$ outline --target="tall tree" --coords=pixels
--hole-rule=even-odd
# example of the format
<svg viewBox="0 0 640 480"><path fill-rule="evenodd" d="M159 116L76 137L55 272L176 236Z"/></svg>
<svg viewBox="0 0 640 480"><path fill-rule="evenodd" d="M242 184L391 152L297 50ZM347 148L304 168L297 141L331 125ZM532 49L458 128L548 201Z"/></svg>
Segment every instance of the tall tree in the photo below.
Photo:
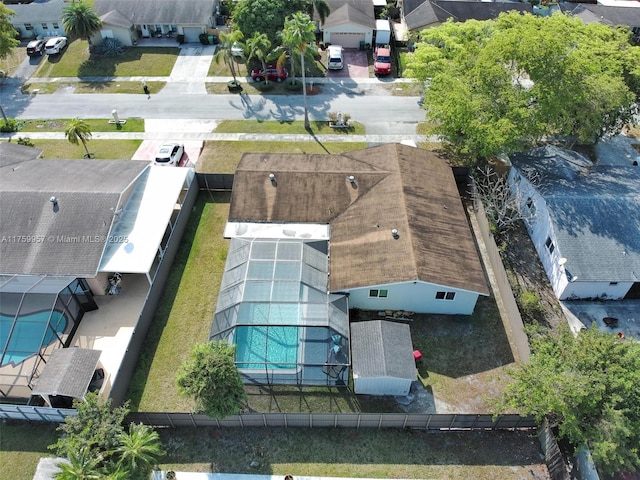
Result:
<svg viewBox="0 0 640 480"><path fill-rule="evenodd" d="M407 75L428 83L423 105L435 126L433 131L452 145L457 152L474 160L529 147L551 136L571 142L593 142L603 135L617 132L634 117L640 97L640 50L630 44L630 32L594 22L586 25L579 18L560 15L540 17L516 12L502 15L495 21L447 22L441 26L423 31L405 71Z"/></svg>
<svg viewBox="0 0 640 480"><path fill-rule="evenodd" d="M634 471L640 467L640 347L640 343L621 339L616 335L598 330L595 324L591 329L580 332L575 338L566 326L558 333L533 335L531 340L532 352L531 360L510 372L515 381L507 386L500 409L514 408L522 414L533 415L540 420L546 417L552 425L558 425L560 435L576 445L587 443L600 473L612 475L622 470Z"/></svg>
<svg viewBox="0 0 640 480"><path fill-rule="evenodd" d="M241 31L246 38L252 37L255 32L263 32L267 34L271 42L272 46L277 46L279 41L279 33L283 28L286 17L296 12L305 10L306 6L305 0L239 0L234 10L233 19L234 27Z"/></svg>
<svg viewBox="0 0 640 480"><path fill-rule="evenodd" d="M129 433L120 433L119 438L120 445L113 451L119 456L119 462L124 471L141 471L149 473L157 459L164 454L158 433L150 427L145 425L132 423L129 428Z"/></svg>
<svg viewBox="0 0 640 480"><path fill-rule="evenodd" d="M194 397L199 410L214 418L222 418L238 413L246 399L246 395L240 375L234 361L235 347L224 342L211 342L203 344L196 344L193 348L190 358L179 367L177 379L178 389L182 395Z"/></svg>
<svg viewBox="0 0 640 480"><path fill-rule="evenodd" d="M71 4L67 5L63 10L62 17L62 22L66 33L71 36L76 36L82 39L86 39L91 47L91 36L98 32L102 26L102 22L93 9L87 4L82 1L73 0Z"/></svg>
<svg viewBox="0 0 640 480"><path fill-rule="evenodd" d="M296 46L296 50L300 53L303 91L304 113L304 125L306 129L310 129L306 90L305 56L308 44L315 40L315 27L308 14L298 12L286 18L283 32L282 33L283 43Z"/></svg>
<svg viewBox="0 0 640 480"><path fill-rule="evenodd" d="M14 49L19 43L18 39L16 37L16 31L11 23L11 17L15 15L15 13L4 5L4 3L0 3L0 59L6 58Z"/></svg>
<svg viewBox="0 0 640 480"><path fill-rule="evenodd" d="M330 13L330 7L326 0L306 0L306 13L313 19L316 14L322 26Z"/></svg>
<svg viewBox="0 0 640 480"><path fill-rule="evenodd" d="M266 72L266 58L270 52L271 43L267 35L256 31L254 34L246 43L249 50L249 54L247 58L247 63L254 57L260 60L263 71ZM269 84L268 75L265 74L265 84Z"/></svg>
<svg viewBox="0 0 640 480"><path fill-rule="evenodd" d="M220 43L220 47L216 52L214 56L214 60L218 65L221 61L225 64L228 65L232 74L234 85L239 85L236 76L236 68L237 66L235 58L231 51L234 43L241 42L243 38L243 34L238 30L234 30L228 33L221 32L219 37Z"/></svg>
<svg viewBox="0 0 640 480"><path fill-rule="evenodd" d="M71 144L77 145L81 142L86 152L84 156L86 158L91 158L93 154L89 152L86 142L91 139L92 135L88 123L78 118L70 120L65 129L65 136Z"/></svg>

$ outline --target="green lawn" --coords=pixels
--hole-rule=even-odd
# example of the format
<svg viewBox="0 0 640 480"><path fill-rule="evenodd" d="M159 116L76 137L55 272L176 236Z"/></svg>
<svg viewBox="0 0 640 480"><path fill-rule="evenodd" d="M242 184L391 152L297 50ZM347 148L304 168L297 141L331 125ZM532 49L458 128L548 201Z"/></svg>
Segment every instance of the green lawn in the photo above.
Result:
<svg viewBox="0 0 640 480"><path fill-rule="evenodd" d="M82 82L78 83L74 92L78 94L98 93L111 94L144 94L141 82L111 81L109 82ZM151 94L157 94L166 84L166 82L158 82L148 81L146 83Z"/></svg>
<svg viewBox="0 0 640 480"><path fill-rule="evenodd" d="M1 421L0 426L0 468L3 478L9 478L13 480L32 480L40 457L54 457L53 453L46 448L56 440L58 436L55 430L57 424L34 422Z"/></svg>
<svg viewBox="0 0 640 480"><path fill-rule="evenodd" d="M141 144L141 140L91 140L87 142L87 146L90 152L95 154L95 159L113 159L130 160L133 155ZM51 140L33 139L32 141L35 147L43 149L43 158L82 159L85 151L82 145L73 145L66 140ZM28 138L28 134L23 135Z"/></svg>
<svg viewBox="0 0 640 480"><path fill-rule="evenodd" d="M134 47L128 48L124 54L116 57L107 57L97 58L89 56L88 43L83 40L76 39L71 42L62 54L53 56L48 56L44 59L33 77L74 77L97 76L142 76L146 77L161 76L169 76L179 52L178 48Z"/></svg>
<svg viewBox="0 0 640 480"><path fill-rule="evenodd" d="M298 153L319 154L326 153L337 154L364 148L367 144L350 142L338 143L303 142L297 143L286 142L234 141L206 141L197 166L197 172L210 173L234 173L243 153L248 152L277 153Z"/></svg>
<svg viewBox="0 0 640 480"><path fill-rule="evenodd" d="M219 123L214 131L217 133L255 133L302 134L307 135L309 134L305 128L303 121L272 121L250 120L224 120ZM351 128L347 129L333 129L329 126L327 121L310 121L312 134L322 135L329 134L348 134L365 135L365 128L362 124L355 122L351 123Z"/></svg>
<svg viewBox="0 0 640 480"><path fill-rule="evenodd" d="M91 132L144 132L144 119L140 118L127 118L126 124L122 125L110 124L107 119L83 119L89 126ZM63 132L70 119L54 119L52 120L20 120L20 132Z"/></svg>

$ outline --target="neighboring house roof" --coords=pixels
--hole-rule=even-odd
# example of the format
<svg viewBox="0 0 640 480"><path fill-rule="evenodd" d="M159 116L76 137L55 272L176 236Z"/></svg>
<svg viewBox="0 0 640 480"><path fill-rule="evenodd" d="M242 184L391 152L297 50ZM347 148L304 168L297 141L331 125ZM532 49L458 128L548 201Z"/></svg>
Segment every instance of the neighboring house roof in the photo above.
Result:
<svg viewBox="0 0 640 480"><path fill-rule="evenodd" d="M357 24L371 28L375 28L375 18L373 4L370 0L328 0L327 2L330 8L330 13L322 26L323 29L331 28L349 23Z"/></svg>
<svg viewBox="0 0 640 480"><path fill-rule="evenodd" d="M95 0L94 10L99 17L115 11L119 13L119 23L124 18L128 19L131 24L191 24L198 25L207 24L214 12L215 0L182 0L178 1L172 0Z"/></svg>
<svg viewBox="0 0 640 480"><path fill-rule="evenodd" d="M149 165L144 162L60 160L33 160L0 168L0 236L17 241L0 242L0 274L35 274L85 276L95 276L122 194ZM57 198L57 206L50 201L51 197Z"/></svg>
<svg viewBox="0 0 640 480"><path fill-rule="evenodd" d="M101 355L101 351L81 348L63 348L53 350L47 360L46 365L36 382L32 395L66 396L78 399L84 398Z"/></svg>
<svg viewBox="0 0 640 480"><path fill-rule="evenodd" d="M0 168L5 167L30 160L34 160L40 157L43 151L42 149L6 142L0 142Z"/></svg>
<svg viewBox="0 0 640 480"><path fill-rule="evenodd" d="M403 2L405 21L409 29L413 30L426 27L435 23L441 23L451 18L455 21L478 20L488 20L497 18L502 12L516 11L532 13L532 5L527 2L492 2L470 1L438 0L415 0Z"/></svg>
<svg viewBox="0 0 640 480"><path fill-rule="evenodd" d="M412 380L417 379L417 374L413 352L410 328L407 324L398 323L382 320L358 322L351 322L351 347L353 376L358 378L391 377Z"/></svg>
<svg viewBox="0 0 640 480"><path fill-rule="evenodd" d="M596 164L577 153L547 145L526 154L517 154L510 157L514 167L522 171L536 171L540 176L538 189L547 204L556 237L556 245L562 257L567 259L566 268L582 281L640 281L640 193L640 167L631 165L623 166Z"/></svg>
<svg viewBox="0 0 640 480"><path fill-rule="evenodd" d="M132 25L133 22L116 10L112 10L99 17L103 24L112 26L128 28Z"/></svg>
<svg viewBox="0 0 640 480"><path fill-rule="evenodd" d="M482 269L450 166L432 152L398 144L389 144L339 155L264 154L245 154L236 171L228 221L283 223L313 223L330 224L330 291L334 291L407 281L421 281L489 294ZM398 239L392 236L391 229L398 229ZM270 182L269 173L275 173L275 182ZM355 176L353 185L346 177Z"/></svg>
<svg viewBox="0 0 640 480"><path fill-rule="evenodd" d="M15 12L15 16L10 17L10 22L13 24L36 23L61 22L62 12L66 4L63 0L49 0L42 2L35 2L28 4L11 4L8 8Z"/></svg>
<svg viewBox="0 0 640 480"><path fill-rule="evenodd" d="M640 1L637 8L629 7L623 7L588 4L558 3L558 5L563 12L579 17L586 23L598 22L615 26L619 25L633 27L640 27Z"/></svg>

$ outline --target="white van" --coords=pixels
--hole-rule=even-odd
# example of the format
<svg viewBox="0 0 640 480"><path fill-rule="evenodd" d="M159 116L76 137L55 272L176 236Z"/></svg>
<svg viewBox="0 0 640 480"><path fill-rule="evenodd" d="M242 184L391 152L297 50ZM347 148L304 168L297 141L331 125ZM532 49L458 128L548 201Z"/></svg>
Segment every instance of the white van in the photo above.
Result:
<svg viewBox="0 0 640 480"><path fill-rule="evenodd" d="M341 69L343 68L343 64L342 47L338 45L332 45L328 47L327 59L328 57L328 69L332 70Z"/></svg>

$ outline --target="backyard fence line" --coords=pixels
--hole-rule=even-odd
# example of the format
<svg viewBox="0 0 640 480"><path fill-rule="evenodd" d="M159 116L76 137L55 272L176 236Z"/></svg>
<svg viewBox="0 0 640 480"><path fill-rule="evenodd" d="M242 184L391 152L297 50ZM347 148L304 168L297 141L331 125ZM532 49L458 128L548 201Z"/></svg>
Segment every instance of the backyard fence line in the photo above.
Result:
<svg viewBox="0 0 640 480"><path fill-rule="evenodd" d="M534 418L511 414L494 416L490 414L421 414L387 413L253 413L236 415L223 419L216 419L203 414L164 412L133 412L128 415L127 420L156 427L190 427L245 428L261 427L274 428L391 428L433 430L490 430L537 429L538 425Z"/></svg>

